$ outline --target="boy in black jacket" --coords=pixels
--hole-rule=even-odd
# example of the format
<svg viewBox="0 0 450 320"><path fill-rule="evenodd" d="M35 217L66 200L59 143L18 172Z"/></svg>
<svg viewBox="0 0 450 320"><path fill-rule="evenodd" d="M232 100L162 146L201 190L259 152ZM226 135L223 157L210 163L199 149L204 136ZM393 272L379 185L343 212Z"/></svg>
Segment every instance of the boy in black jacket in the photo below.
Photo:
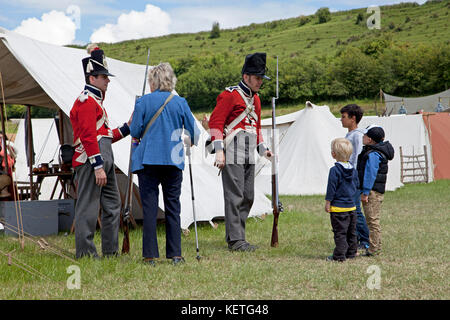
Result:
<svg viewBox="0 0 450 320"><path fill-rule="evenodd" d="M338 261L342 262L355 257L357 252L356 219L356 208L354 200L354 196L359 183L357 173L352 164L348 161L352 153L353 149L351 142L344 138L337 138L332 141L331 146L331 154L333 158L337 160L334 167L330 169L329 173L326 197L325 211L329 213L334 235L335 248L332 256L327 257L327 261Z"/></svg>
<svg viewBox="0 0 450 320"><path fill-rule="evenodd" d="M389 141L384 141L385 133L381 127L373 126L369 126L366 130L363 140L364 147L358 158L357 166L358 170L358 176L360 183L360 189L362 190L361 199L363 204L364 212L369 229L369 247L366 251L365 256L372 256L381 253L381 238L380 215L381 207L384 197L386 183L388 170L388 161L392 160L394 156L394 150Z"/></svg>

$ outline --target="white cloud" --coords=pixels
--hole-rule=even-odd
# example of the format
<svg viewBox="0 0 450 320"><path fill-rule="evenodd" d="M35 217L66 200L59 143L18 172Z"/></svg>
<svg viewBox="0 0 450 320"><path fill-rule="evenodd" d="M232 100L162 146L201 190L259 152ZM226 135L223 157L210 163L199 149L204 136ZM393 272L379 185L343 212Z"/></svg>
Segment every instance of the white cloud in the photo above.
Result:
<svg viewBox="0 0 450 320"><path fill-rule="evenodd" d="M94 31L90 38L90 42L106 42L110 43L133 39L137 39L164 35L169 33L169 27L171 20L169 14L165 12L158 7L148 4L147 4L144 12L133 11L120 15L116 24L107 24Z"/></svg>
<svg viewBox="0 0 450 320"><path fill-rule="evenodd" d="M74 21L63 12L53 10L43 14L40 20L36 18L30 18L22 21L19 27L18 27L13 31L37 40L57 45L63 45L70 44L75 40L76 25Z"/></svg>
<svg viewBox="0 0 450 320"><path fill-rule="evenodd" d="M250 4L244 0L237 11L236 6L224 5L212 7L210 6L204 6L178 7L169 11L173 19L173 23L170 28L171 33L197 32L201 30L206 31L211 30L213 22L218 21L221 28L225 29L248 25L252 23L259 23L276 20L311 14L316 11L313 6L293 3L284 3L275 1L265 2L260 2L257 7Z"/></svg>

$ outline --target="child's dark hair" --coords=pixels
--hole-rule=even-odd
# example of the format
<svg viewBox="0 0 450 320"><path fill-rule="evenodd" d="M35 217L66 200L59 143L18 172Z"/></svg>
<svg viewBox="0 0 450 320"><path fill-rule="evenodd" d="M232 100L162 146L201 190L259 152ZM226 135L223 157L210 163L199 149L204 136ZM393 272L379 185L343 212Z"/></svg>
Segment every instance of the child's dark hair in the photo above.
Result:
<svg viewBox="0 0 450 320"><path fill-rule="evenodd" d="M359 123L362 117L364 112L362 108L356 104L349 104L340 109L340 113L347 113L350 118L354 116L357 124Z"/></svg>

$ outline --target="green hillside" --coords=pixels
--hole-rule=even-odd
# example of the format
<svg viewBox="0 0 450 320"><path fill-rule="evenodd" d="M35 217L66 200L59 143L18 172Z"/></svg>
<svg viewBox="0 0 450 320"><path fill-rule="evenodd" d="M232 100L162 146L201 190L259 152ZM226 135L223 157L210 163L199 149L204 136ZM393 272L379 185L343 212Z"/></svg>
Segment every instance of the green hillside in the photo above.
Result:
<svg viewBox="0 0 450 320"><path fill-rule="evenodd" d="M373 103L380 89L392 94L406 96L420 96L442 91L450 87L450 32L449 23L450 0L430 1L422 5L415 3L404 3L388 6L381 6L381 29L369 29L365 23L372 14L366 12L368 8L362 8L331 13L329 21L320 24L317 14L256 24L220 31L220 38L210 38L211 31L172 35L100 45L109 57L134 63L146 64L147 48L151 49L150 65L169 60L178 76L177 91L186 98L192 110L209 112L213 109L217 95L227 86L239 81L242 64L246 54L259 51L268 53L268 75L275 78L276 55L280 60L280 105L294 107L302 105L308 100L333 106L332 110L335 114L341 104L353 101L362 101L365 110L374 113ZM260 93L263 105L269 105L270 99L275 93L275 81L266 82Z"/></svg>
<svg viewBox="0 0 450 320"><path fill-rule="evenodd" d="M148 46L151 50L150 63L155 64L164 61L184 58L188 55L206 55L224 52L233 53L242 57L249 52L258 51L268 52L272 56L278 56L282 59L300 55L317 56L325 54L332 55L340 48L347 45L357 46L368 40L378 38L382 36L389 36L397 43L418 43L437 44L450 42L449 14L450 8L450 1L435 1L419 5L415 3L407 3L389 6L381 6L381 30L369 30L366 25L366 20L371 14L366 13L367 8L336 12L331 14L331 20L322 24L317 24L317 18L313 15L250 25L233 29L221 30L220 38L210 39L210 31L195 33L175 34L159 37L127 41L111 44L102 44L103 48L110 57L129 62L145 64ZM356 24L358 14L362 14L364 18L360 25ZM310 21L301 26L301 19Z"/></svg>

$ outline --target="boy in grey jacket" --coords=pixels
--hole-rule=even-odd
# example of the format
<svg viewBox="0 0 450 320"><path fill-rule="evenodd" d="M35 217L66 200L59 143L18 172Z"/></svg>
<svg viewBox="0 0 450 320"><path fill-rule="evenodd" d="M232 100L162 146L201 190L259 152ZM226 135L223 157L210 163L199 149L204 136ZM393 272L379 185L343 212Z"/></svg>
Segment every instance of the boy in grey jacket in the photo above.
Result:
<svg viewBox="0 0 450 320"><path fill-rule="evenodd" d="M348 129L348 132L345 137L347 139L352 143L353 148L353 152L348 161L357 169L357 162L358 156L361 152L363 147L363 142L364 130L358 128L358 124L363 116L363 111L361 107L355 104L349 104L340 109L342 126ZM365 217L361 210L361 202L360 198L361 190L358 188L355 193L354 198L356 208L357 216L356 232L358 241L358 247L363 250L369 248L369 229L367 225Z"/></svg>

